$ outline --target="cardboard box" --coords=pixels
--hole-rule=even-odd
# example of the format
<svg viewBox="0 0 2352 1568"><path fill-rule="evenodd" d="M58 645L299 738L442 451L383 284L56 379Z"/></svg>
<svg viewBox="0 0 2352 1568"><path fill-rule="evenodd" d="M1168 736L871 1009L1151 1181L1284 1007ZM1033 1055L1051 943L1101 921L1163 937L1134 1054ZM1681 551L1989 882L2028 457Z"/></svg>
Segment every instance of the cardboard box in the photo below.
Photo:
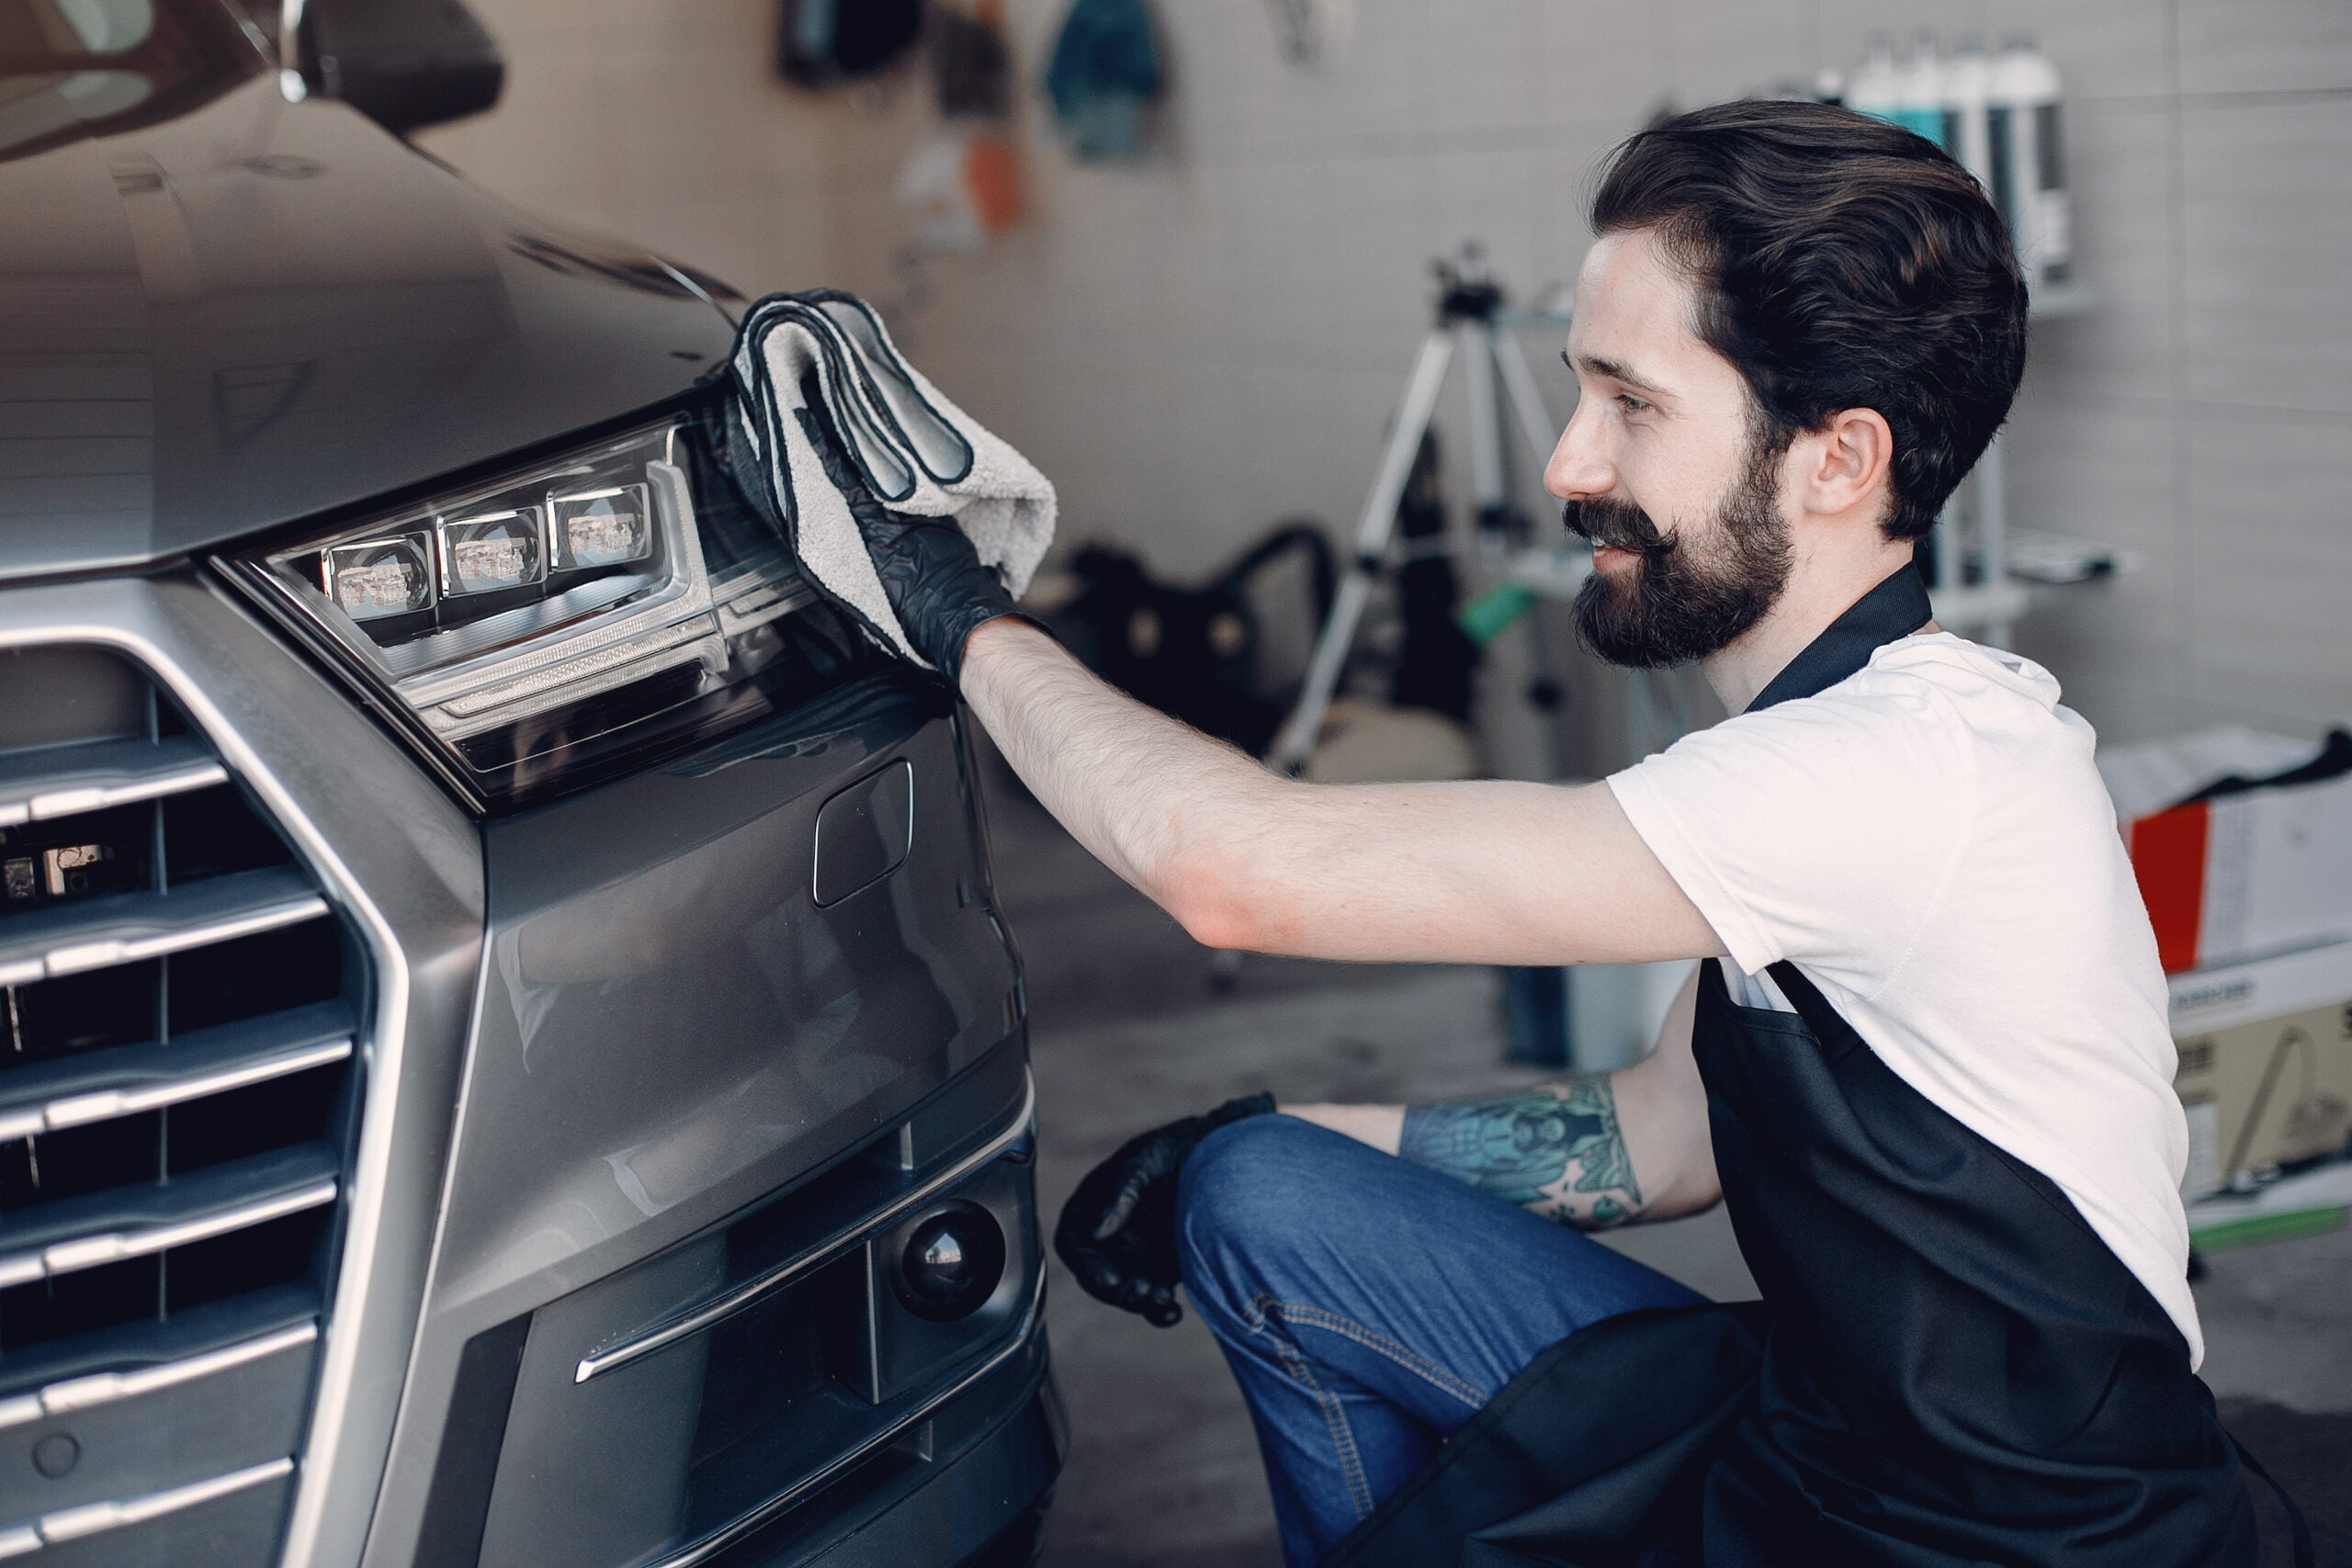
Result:
<svg viewBox="0 0 2352 1568"><path fill-rule="evenodd" d="M2171 981L2171 1012L2179 1061L2175 1083L2188 1113L2191 1147L2182 1190L2191 1199L2249 1181L2263 1172L2341 1151L2352 1134L2352 942L2278 958L2179 976Z"/></svg>
<svg viewBox="0 0 2352 1568"><path fill-rule="evenodd" d="M2227 964L2250 956L2352 939L2352 774L2314 784L2261 788L2194 803L2131 820L2124 829L2134 871L2155 931L2161 961L2168 974Z"/></svg>

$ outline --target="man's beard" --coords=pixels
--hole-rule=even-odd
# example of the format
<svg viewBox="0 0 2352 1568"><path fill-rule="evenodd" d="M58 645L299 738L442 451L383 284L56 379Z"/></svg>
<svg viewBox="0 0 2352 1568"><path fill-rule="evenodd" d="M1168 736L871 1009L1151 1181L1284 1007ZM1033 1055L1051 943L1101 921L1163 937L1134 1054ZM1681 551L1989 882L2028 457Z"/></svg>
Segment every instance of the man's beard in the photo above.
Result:
<svg viewBox="0 0 2352 1568"><path fill-rule="evenodd" d="M1790 568L1789 531L1776 506L1779 453L1760 442L1745 472L1718 508L1710 527L1681 529L1674 538L1664 537L1646 512L1630 502L1606 500L1566 502L1562 518L1568 530L1594 543L1633 551L1640 558L1629 583L1595 572L1581 588L1573 607L1581 642L1598 657L1619 666L1646 669L1677 666L1706 658L1745 633L1771 607L1785 586Z"/></svg>

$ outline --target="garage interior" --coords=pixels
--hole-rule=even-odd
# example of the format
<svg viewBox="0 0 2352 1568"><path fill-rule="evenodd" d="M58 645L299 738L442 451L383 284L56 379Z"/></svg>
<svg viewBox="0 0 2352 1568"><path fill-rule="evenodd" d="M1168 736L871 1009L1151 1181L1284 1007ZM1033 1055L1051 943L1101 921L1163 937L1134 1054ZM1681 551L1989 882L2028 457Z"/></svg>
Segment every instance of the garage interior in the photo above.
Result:
<svg viewBox="0 0 2352 1568"><path fill-rule="evenodd" d="M924 41L878 68L811 85L778 69L781 34L805 10L769 0L469 0L506 62L495 108L417 135L424 149L536 215L635 241L750 294L831 285L874 300L910 358L1059 487L1062 533L1040 603L1056 610L1102 589L1080 547L1130 557L1155 584L1204 585L1278 525L1306 518L1344 553L1439 288L1431 263L1485 269L1555 429L1576 395L1557 358L1563 293L1589 243L1582 203L1600 155L1659 112L1747 96L1856 96L1882 37L1902 56L2028 34L2062 80L2069 265L2048 283L1996 475L1981 475L1939 570L1978 635L2043 663L2109 749L2159 770L2185 736L2279 763L2352 720L2352 536L2342 516L2352 459L2352 8L2326 0L1162 0L1148 11L1156 78L1110 127L1058 113L1046 88L1069 0L933 0L929 26L1001 28L1001 99L955 99ZM1555 1075L1516 978L1494 970L1217 960L1085 855L999 766L990 802L999 893L1025 956L1048 1213L1087 1168L1136 1131L1261 1089L1288 1099L1463 1099ZM1342 686L1363 739L1327 776L1600 777L1721 715L1695 676L1628 679L1577 652L1563 604L1515 552L1555 538L1527 441L1502 412L1503 505L1538 522L1531 544L1477 525L1477 450L1457 365L1438 405L1434 465L1417 491L1456 563L1460 608L1491 613L1462 708L1436 729L1385 722L1404 634L1396 593L1383 590ZM2312 1517L2323 1562L2352 1564L2352 1251L2344 1123L2312 1090L2321 1145L2270 1156L2226 1135L2205 1200L2248 1205L2199 1231L2207 1382ZM1098 1306L1061 1275L1049 1294L1054 1353L1074 1433L1043 1561L1058 1568L1238 1568L1279 1560L1246 1411L1196 1317L1168 1332ZM1752 1289L1721 1212L1608 1238L1710 1294L1736 1300ZM1625 975L1549 1026L1576 1066L1613 1065L1647 1004L1657 978ZM1260 607L1264 642L1297 664L1316 622L1288 579ZM2352 938L2352 894L2340 890L2291 948L2305 957ZM2298 1010L2342 1015L2352 982ZM2352 813L2314 853L2346 856ZM2153 814L2195 789L2138 799Z"/></svg>

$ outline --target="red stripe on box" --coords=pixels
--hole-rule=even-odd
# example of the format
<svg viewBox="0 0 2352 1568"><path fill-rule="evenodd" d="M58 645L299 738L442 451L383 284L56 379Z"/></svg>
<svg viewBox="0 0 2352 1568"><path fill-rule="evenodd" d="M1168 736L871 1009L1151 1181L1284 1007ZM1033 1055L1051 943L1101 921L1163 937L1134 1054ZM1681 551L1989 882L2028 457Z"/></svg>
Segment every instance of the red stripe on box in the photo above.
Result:
<svg viewBox="0 0 2352 1568"><path fill-rule="evenodd" d="M2163 968L2169 975L2197 966L2210 821L2210 803L2196 802L2133 821L2128 841L2135 875L2154 928Z"/></svg>

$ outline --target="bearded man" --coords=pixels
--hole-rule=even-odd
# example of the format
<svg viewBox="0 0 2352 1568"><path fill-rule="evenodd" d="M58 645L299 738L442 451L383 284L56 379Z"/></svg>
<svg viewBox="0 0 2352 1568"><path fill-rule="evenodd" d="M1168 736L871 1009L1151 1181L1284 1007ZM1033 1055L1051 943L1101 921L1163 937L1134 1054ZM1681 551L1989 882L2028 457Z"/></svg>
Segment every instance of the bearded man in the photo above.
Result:
<svg viewBox="0 0 2352 1568"><path fill-rule="evenodd" d="M1115 1305L1172 1322L1180 1282L1217 1337L1251 1407L1290 1563L2247 1565L2256 1548L2242 1469L2202 1385L2179 1182L2187 1145L2156 952L2081 719L2035 663L1938 628L1913 551L2007 415L2023 367L2026 295L2001 219L1958 164L1911 133L1825 106L1747 102L1681 115L1626 141L1599 186L1566 354L1581 395L1545 475L1596 562L1576 613L1591 649L1632 667L1698 663L1732 716L1592 786L1490 782L1322 787L1283 779L1106 687L1023 618L950 528L865 508L868 542L901 615L1038 796L1087 847L1211 946L1347 960L1532 965L1703 959L1641 1064L1470 1106L1276 1106L1261 1096L1138 1136L1080 1186L1057 1238L1080 1285ZM1690 1213L1724 1201L1763 1302L1717 1306L1581 1233Z"/></svg>

